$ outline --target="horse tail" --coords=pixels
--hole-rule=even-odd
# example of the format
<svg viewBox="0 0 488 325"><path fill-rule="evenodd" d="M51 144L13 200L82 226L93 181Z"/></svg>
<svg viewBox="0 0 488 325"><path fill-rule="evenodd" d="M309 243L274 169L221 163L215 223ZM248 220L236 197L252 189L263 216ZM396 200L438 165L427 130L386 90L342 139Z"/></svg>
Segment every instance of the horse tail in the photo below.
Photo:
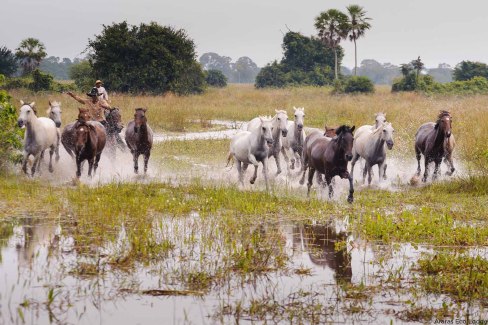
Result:
<svg viewBox="0 0 488 325"><path fill-rule="evenodd" d="M229 151L227 159L227 162L226 167L228 167L231 160L232 162L231 169L232 169L234 162L234 157L232 153L232 152Z"/></svg>

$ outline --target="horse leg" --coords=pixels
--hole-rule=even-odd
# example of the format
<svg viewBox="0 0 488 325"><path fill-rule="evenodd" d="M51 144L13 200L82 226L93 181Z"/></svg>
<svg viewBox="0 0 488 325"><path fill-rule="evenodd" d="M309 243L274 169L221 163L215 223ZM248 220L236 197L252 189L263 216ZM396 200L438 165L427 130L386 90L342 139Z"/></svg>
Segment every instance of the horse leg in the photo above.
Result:
<svg viewBox="0 0 488 325"><path fill-rule="evenodd" d="M55 147L55 152L56 156L55 157L55 161L58 162L60 158L59 152L60 140L61 137L59 129L57 131L57 143Z"/></svg>
<svg viewBox="0 0 488 325"><path fill-rule="evenodd" d="M43 152L39 153L34 156L34 160L33 164L31 168L31 175L34 176L36 170L36 166L39 174L40 174L40 168L41 153Z"/></svg>
<svg viewBox="0 0 488 325"><path fill-rule="evenodd" d="M387 165L388 164L384 163L383 170L383 180L387 180L387 175L386 173ZM381 177L380 178L381 180Z"/></svg>
<svg viewBox="0 0 488 325"><path fill-rule="evenodd" d="M298 151L293 151L293 155L294 159L292 161L293 164L296 164L296 167L299 168L302 160L302 151L300 150Z"/></svg>
<svg viewBox="0 0 488 325"><path fill-rule="evenodd" d="M442 157L441 159L436 159L435 162L435 166L433 174L433 181L434 181L438 178L440 169L440 165L442 161Z"/></svg>
<svg viewBox="0 0 488 325"><path fill-rule="evenodd" d="M357 161L360 157L356 152L353 152L353 157L351 161L351 178L354 172L354 168Z"/></svg>
<svg viewBox="0 0 488 325"><path fill-rule="evenodd" d="M417 176L420 176L421 172L420 162L421 156L421 152L417 146L415 146L416 157L418 164L417 172L416 173Z"/></svg>
<svg viewBox="0 0 488 325"><path fill-rule="evenodd" d="M379 181L380 183L387 178L385 176L384 173L384 172L386 168L386 164L384 162L379 164L378 163L379 175Z"/></svg>
<svg viewBox="0 0 488 325"><path fill-rule="evenodd" d="M101 153L98 153L96 156L94 164L94 173L95 173L98 167L99 161L101 157Z"/></svg>
<svg viewBox="0 0 488 325"><path fill-rule="evenodd" d="M370 168L370 167L367 161L366 160L363 168L363 184L365 184L366 180L366 176Z"/></svg>
<svg viewBox="0 0 488 325"><path fill-rule="evenodd" d="M426 182L428 177L428 169L429 161L424 155L425 163L425 168L424 175L422 179L423 182Z"/></svg>
<svg viewBox="0 0 488 325"><path fill-rule="evenodd" d="M254 184L255 181L257 177L258 165L254 165L254 173L250 180L250 183L253 184ZM264 169L264 166L263 167Z"/></svg>
<svg viewBox="0 0 488 325"><path fill-rule="evenodd" d="M308 161L306 164L303 158L301 167L302 175L302 176L300 180L299 179L299 184L302 185L304 184L305 180L305 176L308 166Z"/></svg>
<svg viewBox="0 0 488 325"><path fill-rule="evenodd" d="M94 163L94 160L96 159L92 158L88 160L89 167L88 170L88 175L91 179L92 175L92 171Z"/></svg>
<svg viewBox="0 0 488 325"><path fill-rule="evenodd" d="M265 157L262 162L263 166L265 182L266 186L266 190L269 194L269 188L268 171L267 166L268 168L268 159ZM281 170L280 171L281 173Z"/></svg>
<svg viewBox="0 0 488 325"><path fill-rule="evenodd" d="M240 185L244 185L243 182L243 173L241 165L241 161L240 161L236 159L236 165L238 173L238 181L242 184Z"/></svg>
<svg viewBox="0 0 488 325"><path fill-rule="evenodd" d="M22 167L22 171L27 175L27 166L29 154L25 151L23 153Z"/></svg>
<svg viewBox="0 0 488 325"><path fill-rule="evenodd" d="M308 179L307 190L307 197L310 197L310 189L313 183L313 178L315 171L315 169L311 167L309 169Z"/></svg>
<svg viewBox="0 0 488 325"><path fill-rule="evenodd" d="M144 156L144 174L148 173L147 172L148 167L148 163L150 156L150 152L148 151Z"/></svg>
<svg viewBox="0 0 488 325"><path fill-rule="evenodd" d="M373 167L373 166L368 164L368 185L371 185L372 180L373 176L373 171L372 173Z"/></svg>
<svg viewBox="0 0 488 325"><path fill-rule="evenodd" d="M324 180L322 178L322 174L319 172L317 172L316 177L317 184L320 185L324 184Z"/></svg>
<svg viewBox="0 0 488 325"><path fill-rule="evenodd" d="M334 192L332 184L332 177L326 175L325 177L325 181L328 187L329 191L328 190L328 195L329 199L332 199L333 197Z"/></svg>
<svg viewBox="0 0 488 325"><path fill-rule="evenodd" d="M353 193L354 195L353 178L350 174L348 178L350 187L349 191L348 200L347 198L348 203L353 203L354 199Z"/></svg>
<svg viewBox="0 0 488 325"><path fill-rule="evenodd" d="M276 175L278 175L282 172L281 167L280 159L279 155L280 151L279 151L272 156L274 156L277 167L277 170Z"/></svg>
<svg viewBox="0 0 488 325"><path fill-rule="evenodd" d="M76 173L78 180L81 176L81 165L82 161L78 158L80 157L76 157L77 172Z"/></svg>
<svg viewBox="0 0 488 325"><path fill-rule="evenodd" d="M52 161L53 155L56 149L54 145L52 145L49 152L50 153L49 170L50 173L53 173L53 168Z"/></svg>
<svg viewBox="0 0 488 325"><path fill-rule="evenodd" d="M138 174L138 155L139 157L138 153L134 152L133 151L133 155L134 169L134 173L137 174Z"/></svg>
<svg viewBox="0 0 488 325"><path fill-rule="evenodd" d="M450 176L454 173L455 169L453 164L452 155L450 152L449 155L448 153L444 159L444 161L447 166L449 170L446 173L446 175Z"/></svg>
<svg viewBox="0 0 488 325"><path fill-rule="evenodd" d="M286 151L285 147L282 147L281 150L281 152L284 158L286 164L288 169L294 169L294 160L293 158L291 159L292 163L291 167L290 164L290 160L286 152Z"/></svg>

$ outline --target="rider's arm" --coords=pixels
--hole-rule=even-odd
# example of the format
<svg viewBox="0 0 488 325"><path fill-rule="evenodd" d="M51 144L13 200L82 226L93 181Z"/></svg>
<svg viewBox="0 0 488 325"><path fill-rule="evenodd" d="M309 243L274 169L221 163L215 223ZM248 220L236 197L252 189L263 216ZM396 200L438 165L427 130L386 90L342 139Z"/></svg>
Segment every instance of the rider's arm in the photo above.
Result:
<svg viewBox="0 0 488 325"><path fill-rule="evenodd" d="M104 99L100 98L99 101L100 106L106 109L111 109L111 107Z"/></svg>
<svg viewBox="0 0 488 325"><path fill-rule="evenodd" d="M69 91L68 90L67 94L77 101L82 104L85 104L86 102L85 100L81 98Z"/></svg>

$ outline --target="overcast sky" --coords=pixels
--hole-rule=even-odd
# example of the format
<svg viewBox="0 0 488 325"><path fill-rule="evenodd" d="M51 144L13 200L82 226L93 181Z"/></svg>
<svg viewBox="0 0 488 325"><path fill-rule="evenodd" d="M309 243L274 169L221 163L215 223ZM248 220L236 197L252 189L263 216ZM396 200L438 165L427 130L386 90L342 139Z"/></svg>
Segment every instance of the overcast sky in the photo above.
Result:
<svg viewBox="0 0 488 325"><path fill-rule="evenodd" d="M447 63L453 66L463 60L488 62L488 0L447 1L435 0L364 0L360 1L316 0L133 0L86 0L82 1L64 0L1 0L2 18L0 22L0 46L4 45L13 50L27 37L35 37L45 44L48 55L72 58L81 57L89 39L102 31L102 26L126 20L131 24L154 22L184 29L195 42L198 56L209 51L231 57L234 61L241 56L248 56L260 66L282 57L281 46L283 35L288 29L300 32L308 36L315 34L314 19L320 12L332 8L343 10L349 4L358 4L364 7L372 21L372 27L358 43L358 63L364 59L374 59L382 63L399 64L409 62L420 55L427 67L436 67L440 63ZM351 42L344 40L341 44L345 49L344 66L354 67L354 50Z"/></svg>

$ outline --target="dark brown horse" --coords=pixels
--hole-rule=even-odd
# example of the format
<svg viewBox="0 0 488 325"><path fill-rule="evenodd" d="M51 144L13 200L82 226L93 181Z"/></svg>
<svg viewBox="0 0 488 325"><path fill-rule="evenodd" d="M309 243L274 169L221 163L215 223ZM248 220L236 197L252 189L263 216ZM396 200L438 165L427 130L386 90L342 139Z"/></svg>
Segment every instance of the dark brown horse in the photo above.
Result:
<svg viewBox="0 0 488 325"><path fill-rule="evenodd" d="M147 123L146 112L146 108L136 108L135 110L134 119L127 124L125 135L125 140L133 156L134 166L134 171L137 175L138 171L138 158L141 153L144 157L144 173L147 173L148 163L153 142L153 132Z"/></svg>
<svg viewBox="0 0 488 325"><path fill-rule="evenodd" d="M87 108L80 107L78 117L76 121L71 123L67 124L64 128L61 135L61 142L63 146L69 155L75 160L75 140L76 142L75 135L75 125L78 121L82 121L86 122L91 120L91 116Z"/></svg>
<svg viewBox="0 0 488 325"><path fill-rule="evenodd" d="M123 128L122 120L119 108L113 106L113 108L105 110L105 117L107 124L106 123L107 139L107 148L112 157L115 158L117 145L122 151L125 151L125 145L121 139L119 134Z"/></svg>
<svg viewBox="0 0 488 325"><path fill-rule="evenodd" d="M81 164L84 160L88 160L89 165L88 174L91 177L92 168L96 173L101 154L105 146L106 140L106 133L105 128L101 123L94 121L87 121L80 120L75 123L74 129L75 131L75 150L77 169L77 177L81 177Z"/></svg>
<svg viewBox="0 0 488 325"><path fill-rule="evenodd" d="M333 177L338 176L349 179L350 186L348 202L352 204L354 191L353 184L353 180L347 169L348 162L352 159L353 136L354 126L351 128L345 124L336 129L337 134L333 139L323 136L317 138L311 145L309 161L308 190L307 193L309 196L315 171L324 174L326 183L329 188L329 199L333 194L333 188L331 182Z"/></svg>
<svg viewBox="0 0 488 325"><path fill-rule="evenodd" d="M448 111L440 111L436 123L431 122L425 123L420 126L415 136L415 146L416 158L418 162L418 167L416 175L419 176L421 172L420 161L422 153L424 155L425 169L422 181L426 182L428 175L428 167L431 162L435 162L435 167L433 175L433 181L437 178L442 160L446 158L446 163L450 169L446 174L451 175L455 170L452 160L452 152L454 148L454 141L451 130L452 117Z"/></svg>
<svg viewBox="0 0 488 325"><path fill-rule="evenodd" d="M308 168L310 157L312 145L315 140L322 137L326 137L330 139L336 135L336 130L338 127L331 128L325 125L323 133L318 130L312 132L306 137L303 145L302 160L302 177L299 182L302 186L304 184L306 171ZM322 184L323 182L321 174L318 172L316 176L318 184Z"/></svg>

